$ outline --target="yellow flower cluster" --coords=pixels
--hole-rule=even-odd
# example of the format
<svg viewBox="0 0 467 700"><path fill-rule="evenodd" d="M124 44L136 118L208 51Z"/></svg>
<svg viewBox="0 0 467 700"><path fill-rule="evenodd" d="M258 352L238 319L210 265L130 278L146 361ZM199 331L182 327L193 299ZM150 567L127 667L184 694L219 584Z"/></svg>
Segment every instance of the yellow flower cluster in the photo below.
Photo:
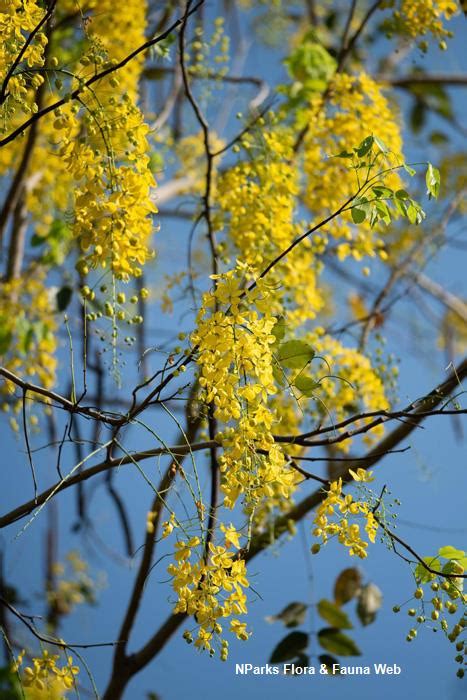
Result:
<svg viewBox="0 0 467 700"><path fill-rule="evenodd" d="M56 664L60 657L44 650L41 656L32 658L32 666L26 666L21 674L21 680L26 700L60 700L66 697L69 691L77 686L75 678L79 672L79 668L73 664L72 656L67 657L67 663L60 667ZM13 666L13 671L18 672L23 662L24 652L18 656Z"/></svg>
<svg viewBox="0 0 467 700"><path fill-rule="evenodd" d="M293 221L299 192L299 178L297 169L293 163L294 134L291 129L281 126L276 128L263 125L256 144L252 135L243 140L243 146L247 152L248 158L229 169L219 177L216 202L221 210L215 222L219 230L228 229L228 249L233 245L236 256L258 274L304 230ZM302 323L314 317L323 305L323 299L317 288L316 278L321 268L314 257L320 250L319 241L315 239L312 244L307 240L275 267L268 276L269 285L278 287L275 297L271 299L275 312L280 313L287 297L293 304L288 313L288 323L292 325Z"/></svg>
<svg viewBox="0 0 467 700"><path fill-rule="evenodd" d="M56 326L54 302L52 293L45 285L45 276L43 270L35 267L24 272L19 278L3 282L0 286L0 363L14 373L35 381L46 388L50 388L54 385L57 362L55 358L56 342L55 338ZM1 391L8 395L16 393L16 388L10 381L2 382ZM16 411L20 410L22 402L18 401L14 407Z"/></svg>
<svg viewBox="0 0 467 700"><path fill-rule="evenodd" d="M2 38L0 46L0 85L2 84L14 62L24 46L28 35L36 28L44 15L44 8L35 0L3 0L0 4L0 34ZM6 97L1 109L0 131L7 130L11 119L18 108L24 113L28 114L37 111L37 105L27 98L30 87L36 88L43 82L44 78L36 73L29 82L24 73L16 73L8 82ZM44 62L44 48L47 43L47 38L44 33L39 31L24 52L22 60L29 68L40 68Z"/></svg>
<svg viewBox="0 0 467 700"><path fill-rule="evenodd" d="M74 209L75 224L72 231L78 239L83 253L79 268L84 274L92 267L110 268L116 277L125 281L140 274L141 267L152 255L149 246L152 229L152 214L157 210L151 200L151 190L155 184L149 165L148 128L136 103L139 78L143 59L142 55L127 63L125 67L97 82L91 90L82 92L79 102L68 102L41 120L29 168L34 177L26 189L26 204L35 221L38 235L46 237L55 216L62 219L70 209ZM87 49L76 66L67 66L68 73L76 76L68 87L70 91L102 68L119 61L144 42L146 3L133 0L117 6L104 0L89 25L87 36ZM19 146L14 142L2 150L1 171L5 172L14 165ZM46 103L53 103L64 89L63 85L58 94L50 92ZM31 104L31 94L22 97L26 105ZM44 163L53 160L53 167L44 168ZM57 78L54 86L59 87L63 80ZM38 73L33 80L44 80ZM92 2L86 9L92 10Z"/></svg>
<svg viewBox="0 0 467 700"><path fill-rule="evenodd" d="M321 96L315 98L301 117L309 125L304 144L304 167L307 178L304 200L308 207L319 219L337 210L351 196L357 193L358 180L347 159L332 157L344 151L350 151L368 135L373 134L382 140L390 151L393 166L400 162L402 145L399 125L395 116L395 107L383 96L382 87L365 73L355 76L341 73L334 76L329 86L329 99L324 105ZM367 222L356 227L351 222L350 211L326 225L326 230L332 237L346 241L338 244L337 252L341 260L350 255L359 260L364 256L384 255L377 227L373 230ZM385 184L396 189L402 187L397 174L385 175ZM382 158L378 164L382 170L388 167Z"/></svg>
<svg viewBox="0 0 467 700"><path fill-rule="evenodd" d="M445 29L443 22L445 19L450 20L458 11L457 3L453 0L400 0L397 4L394 13L394 22L396 30L411 38L415 38L429 34L440 42L440 48L446 49L444 38L452 36L451 32ZM427 46L426 42L421 42L420 47L426 51Z"/></svg>
<svg viewBox="0 0 467 700"><path fill-rule="evenodd" d="M326 497L317 508L313 522L315 527L312 535L321 538L324 545L331 537L337 536L339 542L349 548L349 554L364 559L367 555L368 542L362 538L359 524L351 520L352 516L363 515L366 521L364 528L370 542L374 543L378 528L378 524L366 501L354 500L351 494L342 495L342 478L330 483ZM359 468L356 473L351 472L356 481L368 482L373 480L371 473Z"/></svg>
<svg viewBox="0 0 467 700"><path fill-rule="evenodd" d="M346 347L333 337L324 333L323 328L317 328L307 337L307 341L315 348L317 354L324 357L330 368L329 373L326 365L315 363L316 368L312 378L320 382L316 390L316 397L320 400L313 403L313 411L321 415L328 415L332 413L334 422L339 422L354 413L388 409L389 405L385 392L385 388L379 374L373 366L370 359L354 348ZM383 424L372 429L363 439L368 444L381 437L384 432ZM345 450L349 449L352 441L349 439L342 443L336 443L339 448ZM354 423L353 428L363 425L365 421ZM331 373L333 377L325 377Z"/></svg>
<svg viewBox="0 0 467 700"><path fill-rule="evenodd" d="M83 274L96 267L110 270L112 277L126 281L141 274L141 266L151 257L150 240L153 231L152 216L157 209L151 201L151 190L155 183L149 167L148 128L136 103L139 77L144 56L140 56L121 69L97 82L91 90L83 90L79 100L70 100L39 122L25 179L24 197L26 209L32 218L37 242L41 238L54 247L53 255L43 255L43 266L62 262L74 239L78 241L82 254L77 269ZM65 36L58 29L48 62L48 91L44 98L45 105L49 105L102 69L120 60L145 41L146 3L133 0L117 6L108 0L98 3L91 0L81 9L91 12L92 22L83 23L85 35L84 52L71 52L64 72L60 67ZM31 295L34 303L24 306L17 315L10 310L0 338L0 352L11 333L10 326L34 326L34 335L28 336L27 343L41 354L33 364L29 353L28 375L36 374L44 385L51 386L55 370L53 330L53 317L36 319L35 309L38 305L43 309L47 295L45 288ZM45 12L30 0L0 3L0 27L5 40L0 51L0 61L3 77L23 44L26 36L37 24ZM18 138L1 150L0 173L9 177L20 159L24 141ZM21 103L23 112L34 111L34 89L22 89L23 76L9 83L9 90ZM36 69L43 66L44 35L38 33L22 61ZM9 96L3 108L2 125L11 130L20 121L20 110L13 111L13 97ZM22 288L22 282L5 284L1 294L2 301L15 294L12 284ZM35 89L43 80L42 74L35 73L27 82ZM112 288L113 301L108 315L117 316L115 284ZM20 352L9 368L19 370L23 366ZM29 273L21 297L27 296L35 278L29 281ZM35 342L40 320L45 330L43 336ZM64 2L57 12L67 12ZM69 2L68 10L75 10L75 3ZM60 242L54 236L60 227ZM33 310L27 317L23 309ZM64 221L74 221L69 228Z"/></svg>
<svg viewBox="0 0 467 700"><path fill-rule="evenodd" d="M152 214L157 210L151 200L151 189L155 184L149 165L147 134L149 129L135 103L142 63L142 56L130 62L123 68L98 82L95 95L93 91L82 98L85 108L81 123L86 131L86 139L76 139L73 124L73 115L65 110L59 110L56 125L63 137L59 154L64 160L78 185L75 197L75 234L79 239L83 255L78 268L85 275L90 267L110 268L115 277L124 281L141 274L141 267L152 255L148 247L152 231ZM89 55L80 59L85 68L81 78L87 78L90 70L99 70L105 62L118 62L144 42L146 3L133 0L116 6L109 0L99 3L99 11L91 24Z"/></svg>
<svg viewBox="0 0 467 700"><path fill-rule="evenodd" d="M213 78L213 72L211 68L212 64L217 64L215 74L217 78L224 76L228 71L227 65L221 66L229 61L229 52L230 40L229 36L225 34L223 17L218 17L214 19L214 29L212 35L206 39L206 32L203 26L196 27L194 32L195 36L194 41L190 44L187 53L187 61L190 65L190 74L202 78ZM202 96L206 99L207 94L211 89L211 85L206 85Z"/></svg>
<svg viewBox="0 0 467 700"><path fill-rule="evenodd" d="M230 630L238 639L246 640L250 634L246 631L246 624L238 620L236 616L247 613L247 600L244 590L249 587L244 560L237 558L235 552L228 550L233 546L239 548L239 534L232 526L224 527L225 545L217 545L209 542L207 556L203 551L199 552L201 541L199 537L193 537L187 541L181 540L175 544L175 563L169 564L168 571L173 578L172 584L178 598L173 613L186 613L193 616L197 624L195 647L214 653L214 642L219 643L221 659L226 660L228 653L228 642L220 636L224 632L223 618L230 618ZM187 630L183 637L189 642L193 641L191 632ZM193 561L196 555L198 560Z"/></svg>
<svg viewBox="0 0 467 700"><path fill-rule="evenodd" d="M276 488L288 497L295 486L296 473L286 466L286 460L280 447L275 446L271 430L276 416L267 406L268 397L277 392L273 374L274 361L272 346L277 338L271 332L277 320L271 315L272 292L264 280L259 280L255 289L248 291L244 287L252 277L244 266L215 277L216 286L204 296L203 305L197 317L197 328L191 339L197 350L197 361L200 376L201 398L204 402L213 404L215 417L224 424L221 435L224 451L219 460L222 477L221 488L225 496L224 505L232 509L240 495L244 494L246 508L250 513L260 501L273 496Z"/></svg>
<svg viewBox="0 0 467 700"><path fill-rule="evenodd" d="M87 573L88 564L84 562L76 551L70 551L67 556L67 563L71 566L67 567L60 563L56 563L53 568L53 573L58 579L57 583L52 589L47 592L47 599L50 605L61 615L66 615L70 614L75 606L87 602L91 603L94 602L94 595L95 583ZM72 570L67 572L67 568Z"/></svg>

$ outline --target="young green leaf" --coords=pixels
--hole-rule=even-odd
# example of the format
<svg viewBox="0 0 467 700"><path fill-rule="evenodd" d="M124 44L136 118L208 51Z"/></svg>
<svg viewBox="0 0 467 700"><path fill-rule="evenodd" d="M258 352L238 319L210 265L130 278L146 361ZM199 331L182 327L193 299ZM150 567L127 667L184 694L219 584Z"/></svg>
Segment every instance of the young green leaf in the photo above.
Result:
<svg viewBox="0 0 467 700"><path fill-rule="evenodd" d="M325 599L321 599L317 605L317 609L320 616L334 628L345 629L352 629L353 626L345 612L341 610L339 606L335 603L333 603Z"/></svg>
<svg viewBox="0 0 467 700"><path fill-rule="evenodd" d="M451 546L443 546L438 551L439 556L446 559L452 559L456 560L461 559L465 556L465 551L457 549Z"/></svg>
<svg viewBox="0 0 467 700"><path fill-rule="evenodd" d="M285 342L281 345L277 354L277 359L284 367L292 369L301 369L315 357L315 351L307 342L295 340Z"/></svg>
<svg viewBox="0 0 467 700"><path fill-rule="evenodd" d="M352 219L355 224L359 224L364 222L366 218L366 214L365 210L358 206L355 206L351 208L351 215Z"/></svg>
<svg viewBox="0 0 467 700"><path fill-rule="evenodd" d="M343 656L358 656L362 654L354 641L349 637L335 628L324 628L318 632L318 640L321 647L330 652Z"/></svg>
<svg viewBox="0 0 467 700"><path fill-rule="evenodd" d="M437 198L439 194L440 184L440 174L439 170L430 163L428 163L426 178L427 193L430 197Z"/></svg>
<svg viewBox="0 0 467 700"><path fill-rule="evenodd" d="M314 380L310 377L306 376L298 376L294 382L294 386L303 394L308 397L313 396L313 392L319 385L320 387L320 382Z"/></svg>

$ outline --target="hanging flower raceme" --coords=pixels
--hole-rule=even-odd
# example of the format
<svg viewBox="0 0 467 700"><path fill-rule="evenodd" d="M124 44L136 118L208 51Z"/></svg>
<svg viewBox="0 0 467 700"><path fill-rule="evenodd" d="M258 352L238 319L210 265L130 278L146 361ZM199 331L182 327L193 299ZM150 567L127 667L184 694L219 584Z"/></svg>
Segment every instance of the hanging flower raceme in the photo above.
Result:
<svg viewBox="0 0 467 700"><path fill-rule="evenodd" d="M45 11L36 0L8 0L0 3L0 34L2 38L0 46L0 85L4 85L5 80L14 66L18 56L22 53L22 62L30 69L36 69L42 67L44 63L44 49L47 43L47 37L43 31L37 31L32 42L24 49L29 34L39 25L44 16ZM0 111L1 115L0 126L0 131L8 131L12 120L18 111L24 114L30 114L37 111L37 104L27 98L31 88L35 89L44 81L44 77L38 73L28 75L24 72L14 71L7 83L5 94L1 95Z"/></svg>
<svg viewBox="0 0 467 700"><path fill-rule="evenodd" d="M321 96L316 96L299 117L309 125L304 141L304 166L307 179L304 199L309 209L321 218L338 210L344 202L357 193L360 181L346 159L338 158L338 154L349 152L369 134L377 136L387 146L392 165L400 164L402 144L400 129L393 107L383 94L382 87L365 73L355 76L339 73L332 78L328 88L329 97L325 105ZM357 261L366 256L373 257L377 254L386 259L380 234L380 226L372 227L367 221L356 226L352 224L351 213L347 212L327 224L325 234L344 242L338 242L337 253L341 260L351 254ZM399 189L402 185L398 174L390 173L385 175L384 181L387 186ZM360 171L360 177L364 179L365 171ZM381 170L388 166L382 163Z"/></svg>
<svg viewBox="0 0 467 700"><path fill-rule="evenodd" d="M32 664L22 668L24 656L24 651L19 655L13 665L12 672L19 673L24 696L28 700L61 700L68 697L68 693L76 688L76 677L79 672L79 668L73 664L73 660L70 655L62 666L57 665L61 655L51 654L45 649L41 656L32 658Z"/></svg>
<svg viewBox="0 0 467 700"><path fill-rule="evenodd" d="M168 571L172 578L172 586L177 595L174 613L185 613L193 617L196 624L195 631L186 630L183 636L187 642L191 643L195 632L195 647L208 651L213 656L217 645L222 660L226 660L228 653L228 642L224 637L226 621L229 621L229 630L240 640L248 640L249 634L246 629L246 624L236 618L247 613L247 600L245 592L249 585L244 561L236 556L234 549L240 549L239 534L232 525L227 527L222 524L220 528L224 535L224 545L216 545L209 541L207 551L199 537L178 541L175 546L175 563L169 564Z"/></svg>
<svg viewBox="0 0 467 700"><path fill-rule="evenodd" d="M312 393L319 400L305 407L314 418L325 417L331 412L336 423L346 418L355 411L367 412L390 409L384 385L377 367L373 366L371 359L355 348L347 347L324 331L323 327L316 327L313 332L307 334L306 339L315 349L318 356L324 358L325 363L316 361L313 366L313 370L306 373L310 380L317 383ZM364 435L363 439L366 444L371 444L384 435L384 427L381 423ZM349 449L353 439L349 438L341 443L337 443L336 447L345 451ZM369 418L354 422L353 428L361 427L373 419Z"/></svg>
<svg viewBox="0 0 467 700"><path fill-rule="evenodd" d="M369 541L374 543L378 527L378 523L370 506L365 500L355 500L351 494L343 495L342 490L342 478L337 480L330 483L326 496L317 508L315 514L313 535L321 539L323 544L333 537L337 537L339 542L348 548L350 556L357 556L362 559L367 556L368 543L362 536L359 523L354 521L361 515L365 522L364 528ZM357 472L350 472L356 481L369 482L373 480L372 473L359 468ZM314 545L312 550L315 554L319 551L319 545Z"/></svg>
<svg viewBox="0 0 467 700"><path fill-rule="evenodd" d="M297 169L293 163L294 132L289 128L275 123L272 116L273 124L260 125L261 131L243 138L242 145L246 158L222 174L219 178L216 195L220 210L216 219L216 225L219 230L225 231L227 250L232 251L237 259L246 264L258 275L273 260L303 231L303 226L294 222L294 218L299 190L299 178ZM300 247L278 263L268 276L270 291L269 297L272 310L278 315L288 306L288 324L298 325L314 317L323 305L323 299L317 287L317 277L321 268L315 255L323 250L318 239L311 241L305 239Z"/></svg>
<svg viewBox="0 0 467 700"><path fill-rule="evenodd" d="M86 133L86 139L65 139L60 152L78 184L75 200L75 234L79 240L83 255L78 264L79 271L86 274L89 269L99 267L110 270L115 277L125 282L141 274L141 267L151 258L150 241L153 228L151 215L157 211L151 199L151 190L155 184L149 165L148 128L136 103L138 84L144 59L142 54L96 84L96 94L92 91L83 95L84 110L81 117ZM117 6L107 1L99 4L99 9L89 31L89 51L81 60L84 67L80 79L87 79L93 70L102 68L103 64L118 63L145 41L147 3L132 1Z"/></svg>
<svg viewBox="0 0 467 700"><path fill-rule="evenodd" d="M219 463L222 474L221 488L225 497L224 504L231 509L242 495L245 506L250 514L263 499L269 499L277 489L289 497L295 487L296 473L289 466L281 448L273 442L272 428L277 419L274 411L268 407L268 399L277 392L273 370L275 361L272 346L277 341L272 332L277 320L271 313L271 297L274 293L264 280L258 280L254 289L245 289L252 275L244 265L233 270L215 277L215 287L204 296L192 341L196 348L202 401L213 405L215 418L222 424L219 437L224 448Z"/></svg>
<svg viewBox="0 0 467 700"><path fill-rule="evenodd" d="M458 11L458 4L453 0L394 0L389 4L394 7L393 17L386 21L383 26L389 31L394 31L412 39L418 39L418 45L425 52L429 46L425 38L420 41L420 37L425 37L430 34L437 40L441 49L447 49L444 39L452 36L452 32L446 29L444 25L445 20L449 21Z"/></svg>
<svg viewBox="0 0 467 700"><path fill-rule="evenodd" d="M0 286L0 363L10 371L35 381L46 389L54 386L57 362L55 357L56 343L56 321L55 316L56 304L53 292L45 287L45 271L38 267L33 267L18 278L3 282ZM18 391L12 382L6 381L1 384L0 390L5 398L12 397ZM13 399L12 405L15 412L20 411L22 404L21 400ZM7 400L2 406L7 411L11 404Z"/></svg>

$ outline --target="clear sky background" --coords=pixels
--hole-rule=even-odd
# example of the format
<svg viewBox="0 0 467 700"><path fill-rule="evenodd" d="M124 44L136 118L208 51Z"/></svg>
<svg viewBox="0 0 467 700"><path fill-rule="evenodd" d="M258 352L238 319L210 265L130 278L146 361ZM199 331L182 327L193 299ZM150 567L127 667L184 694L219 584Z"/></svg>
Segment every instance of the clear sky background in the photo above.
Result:
<svg viewBox="0 0 467 700"><path fill-rule="evenodd" d="M403 670L400 676L343 678L315 676L299 677L236 677L235 663L265 664L274 646L288 632L279 623L269 624L264 619L294 600L310 603L332 596L333 581L342 569L355 564L339 546L331 543L316 557L310 557L310 518L300 524L296 538L254 559L248 568L256 591L250 605L250 627L255 631L248 643L231 641L229 661L224 664L198 652L183 641L180 629L158 658L129 685L125 699L145 700L147 691L155 691L164 700L191 698L234 700L256 698L260 692L276 700L291 692L298 700L315 697L333 700L343 696L362 699L392 698L397 694L419 698L455 700L464 697L465 685L455 677L454 648L442 635L424 628L410 645L404 640L412 621L403 612L394 616L392 606L410 599L414 586L409 566L379 543L372 547L368 559L358 563L366 582L372 581L383 591L384 603L375 623L362 629L351 605L347 606L356 627L352 634L364 655L349 659L348 664L397 663ZM376 492L388 481L394 497L400 498L398 532L421 554L431 554L445 544L466 548L466 455L449 419L433 418L402 444L412 449L403 455L390 455L376 469ZM138 562L122 558L122 540L113 507L99 479L86 486L95 532L74 534L71 529L76 519L75 495L68 491L58 496L61 557L71 548L79 549L89 561L93 575L106 570L107 583L100 593L98 607L82 606L65 624L61 635L70 642L114 641ZM0 533L0 546L8 551L5 561L6 578L29 595L31 613L39 603L41 578L44 573L44 549L43 538L48 516L45 508L32 525L18 536L26 520ZM401 406L430 390L446 376L446 360L433 338L408 347L401 342L396 319L386 331L389 349L400 357L399 397ZM3 513L32 495L32 484L22 441L1 425L3 488L0 500ZM154 568L146 586L144 603L130 648L137 648L170 612L165 559ZM152 269L150 283L157 287L164 273L174 271L180 264L180 250L185 250L188 229L186 223L167 218L155 240L160 256ZM115 482L126 500L138 545L143 541L146 514L152 496L137 469L127 466L121 469ZM462 17L452 23L456 34L446 54L434 47L425 58L416 53L416 61L434 72L455 73L465 72L466 25ZM454 249L446 249L427 267L427 274L462 296L466 294L464 257ZM190 324L184 304L177 305L175 320L162 316L158 303L149 306L151 341L159 345L175 330ZM266 49L258 43L252 46L245 66L274 83L274 71L279 71L277 50ZM84 653L100 690L104 689L110 667L110 649L95 649ZM436 159L437 153L407 131L405 148L408 160ZM35 453L36 468L42 484L48 483L52 469L46 451ZM176 436L176 429L158 413L152 413L153 428L164 435ZM451 90L459 115L467 113L466 90ZM134 438L129 433L126 444L137 449L154 446L148 437L143 445L140 435ZM453 150L465 148L460 132L450 130ZM381 287L387 275L375 267L370 281ZM315 631L319 623L312 608L304 630ZM64 449L63 464L71 467L75 462L73 449ZM154 481L165 463L145 466ZM124 380L130 387L134 367L130 359ZM322 653L313 640L309 653ZM60 354L66 369L66 346ZM404 66L410 70L411 59ZM202 478L208 481L207 469ZM43 439L37 436L35 446Z"/></svg>

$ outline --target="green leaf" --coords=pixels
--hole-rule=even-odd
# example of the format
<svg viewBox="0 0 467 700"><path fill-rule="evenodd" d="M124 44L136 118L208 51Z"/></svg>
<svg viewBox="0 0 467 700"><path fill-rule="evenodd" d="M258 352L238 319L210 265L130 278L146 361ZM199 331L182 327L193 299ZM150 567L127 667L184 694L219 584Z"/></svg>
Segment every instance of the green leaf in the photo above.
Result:
<svg viewBox="0 0 467 700"><path fill-rule="evenodd" d="M370 226L373 227L376 223L378 221L378 217L379 217L378 211L375 205L370 205Z"/></svg>
<svg viewBox="0 0 467 700"><path fill-rule="evenodd" d="M68 306L71 300L73 292L72 287L65 285L57 292L56 297L57 310L60 312L64 311Z"/></svg>
<svg viewBox="0 0 467 700"><path fill-rule="evenodd" d="M364 222L366 218L366 211L360 207L359 206L355 206L351 208L351 215L352 219L355 224L359 224Z"/></svg>
<svg viewBox="0 0 467 700"><path fill-rule="evenodd" d="M410 224L414 224L418 223L418 214L416 208L412 205L414 204L410 204L407 208L407 219L408 217Z"/></svg>
<svg viewBox="0 0 467 700"><path fill-rule="evenodd" d="M334 600L339 605L347 603L359 593L361 586L361 575L358 569L353 567L351 567L343 570L338 576L334 585Z"/></svg>
<svg viewBox="0 0 467 700"><path fill-rule="evenodd" d="M32 325L30 325L24 334L21 335L19 341L18 345L21 353L26 355L31 348L34 338L34 337L38 338Z"/></svg>
<svg viewBox="0 0 467 700"><path fill-rule="evenodd" d="M8 350L10 346L12 339L12 334L11 330L5 329L0 327L0 355L4 355Z"/></svg>
<svg viewBox="0 0 467 700"><path fill-rule="evenodd" d="M52 223L49 230L47 234L47 238L54 239L58 241L61 241L68 237L71 231L65 221L59 219L55 219Z"/></svg>
<svg viewBox="0 0 467 700"><path fill-rule="evenodd" d="M464 568L460 561L456 560L450 560L443 565L442 569L442 573L447 574L455 575L456 577L460 577L464 572ZM458 578L459 581L463 582L463 578Z"/></svg>
<svg viewBox="0 0 467 700"><path fill-rule="evenodd" d="M282 317L278 317L274 326L272 330L272 334L276 337L276 342L280 342L284 338L286 330L286 320Z"/></svg>
<svg viewBox="0 0 467 700"><path fill-rule="evenodd" d="M353 626L345 612L341 610L338 605L322 598L317 605L317 609L320 616L334 628L345 629L352 629Z"/></svg>
<svg viewBox="0 0 467 700"><path fill-rule="evenodd" d="M411 110L410 115L410 122L412 129L414 133L418 133L422 129L426 122L426 118L427 110L425 104L420 99L416 99Z"/></svg>
<svg viewBox="0 0 467 700"><path fill-rule="evenodd" d="M426 178L427 193L432 197L437 198L439 194L440 184L440 174L439 170L430 163L428 165L426 174Z"/></svg>
<svg viewBox="0 0 467 700"><path fill-rule="evenodd" d="M327 651L343 656L357 656L362 654L352 639L337 629L333 628L324 628L318 632L318 640L320 645Z"/></svg>
<svg viewBox="0 0 467 700"><path fill-rule="evenodd" d="M375 144L382 153L386 154L390 152L388 148L384 142L376 136L373 137Z"/></svg>
<svg viewBox="0 0 467 700"><path fill-rule="evenodd" d="M46 237L37 235L38 234L33 234L30 242L32 247L37 247L45 243L46 243L47 239Z"/></svg>
<svg viewBox="0 0 467 700"><path fill-rule="evenodd" d="M337 64L336 59L320 44L316 42L314 33L309 32L291 53L284 63L291 77L305 84L308 89L318 88L321 85L326 85L336 70Z"/></svg>
<svg viewBox="0 0 467 700"><path fill-rule="evenodd" d="M388 226L391 221L391 214L389 208L385 202L381 200L377 200L375 203L375 207L378 213L379 218Z"/></svg>
<svg viewBox="0 0 467 700"><path fill-rule="evenodd" d="M374 143L374 136L368 136L361 142L357 149L354 149L359 157L362 158L369 153Z"/></svg>
<svg viewBox="0 0 467 700"><path fill-rule="evenodd" d="M333 672L333 666L339 664L338 659L328 654L323 654L318 657L319 663L325 665L329 675L339 675L340 671Z"/></svg>
<svg viewBox="0 0 467 700"><path fill-rule="evenodd" d="M415 569L415 576L417 581L421 583L426 583L434 579L435 575L427 570L422 564L418 564ZM441 571L441 565L439 561L436 556L423 557L423 561L432 569L436 571Z"/></svg>
<svg viewBox="0 0 467 700"><path fill-rule="evenodd" d="M402 216L406 217L407 215L407 207L406 202L400 199L396 198L393 200L396 208Z"/></svg>
<svg viewBox="0 0 467 700"><path fill-rule="evenodd" d="M394 195L394 191L390 188L380 185L376 185L371 188L371 189L378 199L382 198L386 199L388 198L392 198Z"/></svg>
<svg viewBox="0 0 467 700"><path fill-rule="evenodd" d="M439 131L432 131L429 136L430 143L434 145L444 145L449 142L449 139L448 135L443 132Z"/></svg>
<svg viewBox="0 0 467 700"><path fill-rule="evenodd" d="M310 362L315 357L315 351L307 342L296 340L288 341L281 345L277 354L277 358L284 367L292 369L298 369L302 368Z"/></svg>
<svg viewBox="0 0 467 700"><path fill-rule="evenodd" d="M320 382L312 379L311 377L300 375L294 381L294 386L303 394L308 397L312 396L315 389L320 386Z"/></svg>
<svg viewBox="0 0 467 700"><path fill-rule="evenodd" d="M457 560L465 558L465 553L463 550L459 550L451 546L443 546L438 551L438 555L445 559L450 559Z"/></svg>
<svg viewBox="0 0 467 700"><path fill-rule="evenodd" d="M400 189L395 192L396 199L397 198L402 200L406 200L409 199L409 195L406 190L402 189Z"/></svg>
<svg viewBox="0 0 467 700"><path fill-rule="evenodd" d="M294 631L289 634L278 643L271 655L270 659L270 663L279 663L298 657L307 648L309 640L308 634L300 631Z"/></svg>
<svg viewBox="0 0 467 700"><path fill-rule="evenodd" d="M445 579L449 586L447 590L448 595L453 598L458 597L459 593L463 591L464 585L464 579L461 577L464 572L464 568L459 560L452 560L445 563L442 569L442 573L452 575L456 577Z"/></svg>
<svg viewBox="0 0 467 700"><path fill-rule="evenodd" d="M286 382L286 377L284 371L281 366L277 365L277 363L274 363L272 368L273 376L277 384L282 387L285 386Z"/></svg>

